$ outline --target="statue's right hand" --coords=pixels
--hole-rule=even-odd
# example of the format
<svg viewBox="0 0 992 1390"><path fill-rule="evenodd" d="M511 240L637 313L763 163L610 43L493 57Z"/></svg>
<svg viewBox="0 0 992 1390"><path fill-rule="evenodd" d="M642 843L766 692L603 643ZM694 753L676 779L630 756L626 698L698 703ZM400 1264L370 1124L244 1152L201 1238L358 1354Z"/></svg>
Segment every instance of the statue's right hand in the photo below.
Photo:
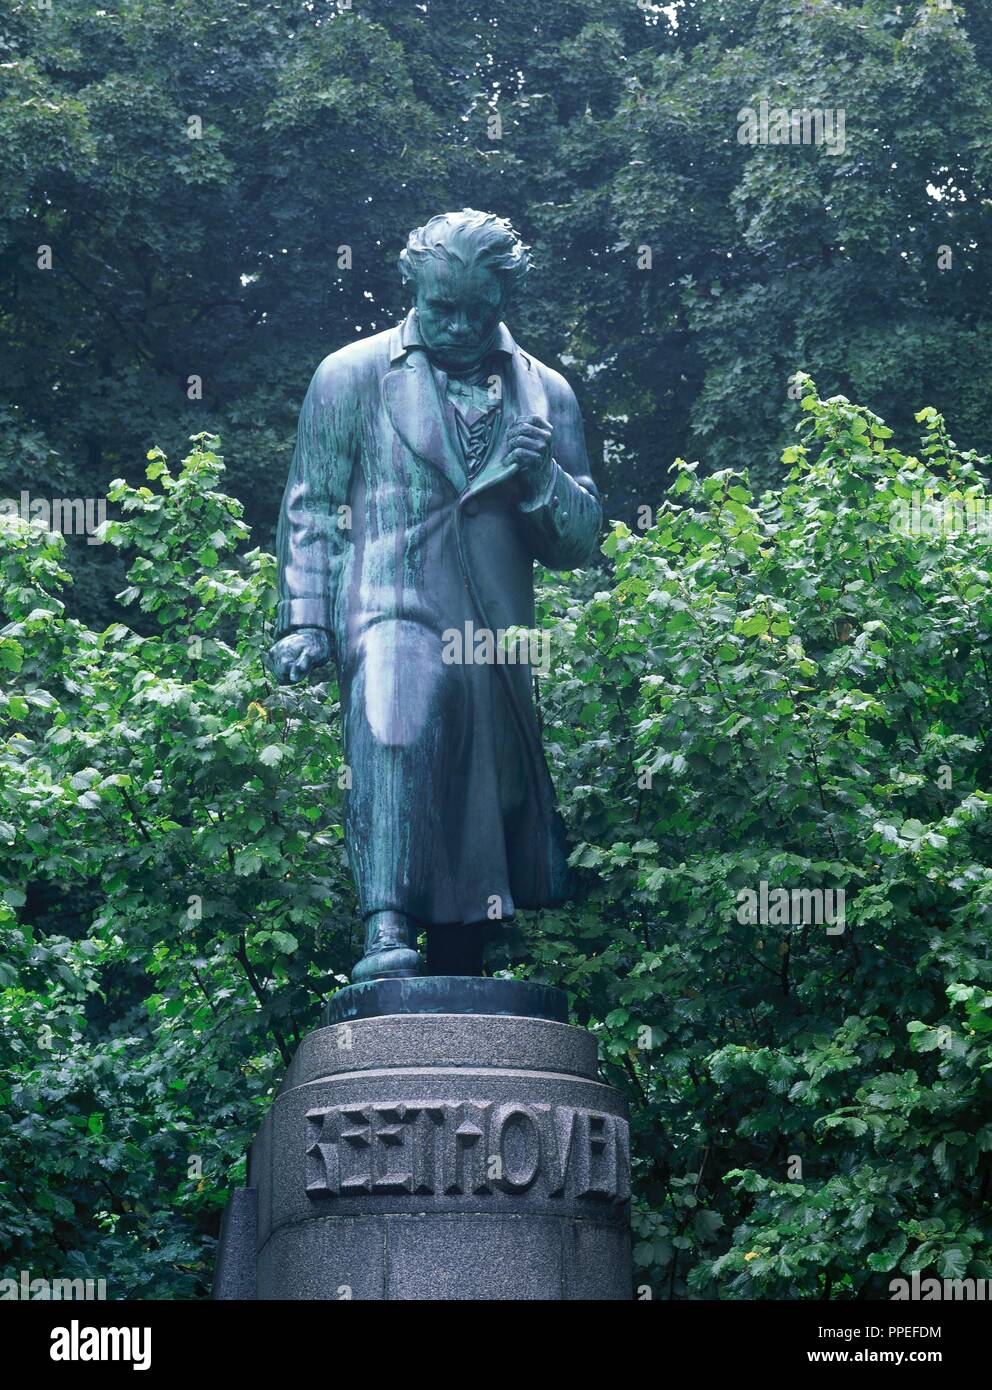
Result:
<svg viewBox="0 0 992 1390"><path fill-rule="evenodd" d="M326 663L331 655L329 635L323 628L300 628L289 633L277 641L270 649L268 655L269 668L279 684L293 684L299 682L313 669Z"/></svg>

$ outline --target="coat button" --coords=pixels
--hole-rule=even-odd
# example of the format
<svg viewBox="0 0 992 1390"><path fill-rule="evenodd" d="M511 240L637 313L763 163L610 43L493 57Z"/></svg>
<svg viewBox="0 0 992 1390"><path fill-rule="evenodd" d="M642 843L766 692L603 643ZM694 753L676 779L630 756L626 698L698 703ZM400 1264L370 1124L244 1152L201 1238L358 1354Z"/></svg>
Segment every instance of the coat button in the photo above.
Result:
<svg viewBox="0 0 992 1390"><path fill-rule="evenodd" d="M475 499L471 499L464 503L463 509L465 514L473 517L477 515L479 511L479 504Z"/></svg>

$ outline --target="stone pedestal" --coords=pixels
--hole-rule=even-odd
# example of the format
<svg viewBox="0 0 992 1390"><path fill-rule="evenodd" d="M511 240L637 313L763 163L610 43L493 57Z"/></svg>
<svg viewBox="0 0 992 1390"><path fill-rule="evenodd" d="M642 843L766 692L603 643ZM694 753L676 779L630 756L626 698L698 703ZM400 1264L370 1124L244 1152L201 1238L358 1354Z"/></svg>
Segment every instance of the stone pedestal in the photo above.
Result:
<svg viewBox="0 0 992 1390"><path fill-rule="evenodd" d="M224 1221L214 1298L424 1300L627 1299L631 1297L628 1127L624 1099L598 1078L595 1040L583 1030L552 1019L495 1013L394 1013L360 1016L371 1007L368 985L361 996L333 1000L329 1012L344 1017L305 1037L250 1152L248 1188L235 1195ZM477 987L522 1006L519 982L476 981L472 1007L486 1004ZM544 990L541 1008L555 1013L557 991ZM384 1007L402 1007L394 988ZM418 1002L433 997L424 979Z"/></svg>

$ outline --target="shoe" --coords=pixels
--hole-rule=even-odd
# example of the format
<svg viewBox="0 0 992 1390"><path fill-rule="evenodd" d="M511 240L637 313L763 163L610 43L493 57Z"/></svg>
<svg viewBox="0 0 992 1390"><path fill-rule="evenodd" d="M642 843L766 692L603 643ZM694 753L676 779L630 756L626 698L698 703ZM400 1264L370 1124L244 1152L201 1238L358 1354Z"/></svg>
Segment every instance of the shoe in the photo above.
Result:
<svg viewBox="0 0 992 1390"><path fill-rule="evenodd" d="M402 913L381 911L371 915L365 923L365 952L353 969L350 980L354 984L381 979L416 977L419 973L420 959L418 952L411 947L412 924Z"/></svg>

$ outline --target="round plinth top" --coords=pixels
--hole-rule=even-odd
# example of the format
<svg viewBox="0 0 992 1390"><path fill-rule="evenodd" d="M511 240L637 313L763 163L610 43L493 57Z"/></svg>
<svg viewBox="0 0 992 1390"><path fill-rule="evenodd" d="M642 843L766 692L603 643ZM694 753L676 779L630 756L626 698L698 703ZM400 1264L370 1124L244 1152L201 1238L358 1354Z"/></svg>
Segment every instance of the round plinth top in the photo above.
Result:
<svg viewBox="0 0 992 1390"><path fill-rule="evenodd" d="M323 1025L327 1026L351 1020L396 1015L431 1014L459 1014L537 1018L562 1023L568 1023L567 995L557 988L535 981L467 976L421 976L371 981L348 986L335 993L324 1008Z"/></svg>

